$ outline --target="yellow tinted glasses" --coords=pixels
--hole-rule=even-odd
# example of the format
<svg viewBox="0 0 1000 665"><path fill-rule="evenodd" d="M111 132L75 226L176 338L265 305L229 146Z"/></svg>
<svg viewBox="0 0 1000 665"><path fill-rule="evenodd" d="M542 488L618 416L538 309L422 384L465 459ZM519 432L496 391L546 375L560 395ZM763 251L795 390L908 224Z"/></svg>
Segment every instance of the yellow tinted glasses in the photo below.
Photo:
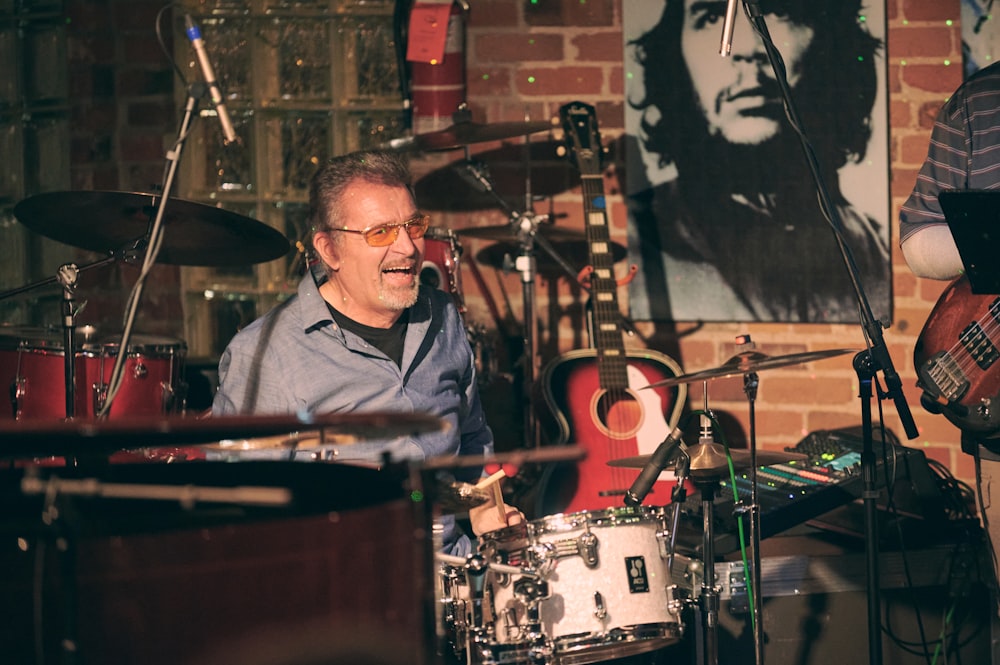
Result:
<svg viewBox="0 0 1000 665"><path fill-rule="evenodd" d="M390 245L397 240L400 228L405 229L410 239L418 239L424 236L428 228L430 219L429 215L422 213L418 213L412 217L402 222L382 224L359 230L342 227L330 229L336 231L360 234L369 246L382 247Z"/></svg>

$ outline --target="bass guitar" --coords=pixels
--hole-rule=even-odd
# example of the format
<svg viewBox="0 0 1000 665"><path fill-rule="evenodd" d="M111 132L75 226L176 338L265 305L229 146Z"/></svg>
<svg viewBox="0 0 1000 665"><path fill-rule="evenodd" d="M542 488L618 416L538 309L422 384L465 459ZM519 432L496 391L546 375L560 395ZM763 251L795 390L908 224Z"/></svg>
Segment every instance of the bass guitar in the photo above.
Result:
<svg viewBox="0 0 1000 665"><path fill-rule="evenodd" d="M997 362L1000 357L1000 296L973 294L968 278L963 276L951 283L940 296L922 330L915 346L914 363L918 376L917 385L923 390L922 405L931 412L944 414L950 421L962 430L975 433L990 433L1000 428L1000 366Z"/></svg>
<svg viewBox="0 0 1000 665"><path fill-rule="evenodd" d="M575 467L564 467L547 479L543 509L546 513L594 510L622 504L624 495L639 473L633 468L611 467L606 463L614 459L652 453L678 423L688 390L684 385L640 390L647 385L681 375L680 366L668 356L652 350L626 350L623 340L622 314L619 308L601 167L602 149L594 108L579 101L562 106L560 114L569 152L581 176L589 261L593 348L570 351L547 363L539 378L546 405L558 424L559 444L572 443L585 449L587 457ZM670 502L671 484L657 481L646 503L663 505ZM660 479L669 480L673 474L664 474Z"/></svg>

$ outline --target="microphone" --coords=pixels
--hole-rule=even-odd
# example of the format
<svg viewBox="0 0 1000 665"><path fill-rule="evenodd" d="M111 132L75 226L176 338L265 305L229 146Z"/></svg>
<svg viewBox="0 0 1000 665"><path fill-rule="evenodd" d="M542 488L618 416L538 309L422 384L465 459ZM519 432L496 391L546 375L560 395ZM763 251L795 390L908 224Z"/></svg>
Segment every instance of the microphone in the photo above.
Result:
<svg viewBox="0 0 1000 665"><path fill-rule="evenodd" d="M625 495L624 502L627 506L639 506L651 489L658 476L668 465L674 452L681 443L683 434L680 427L676 427L656 449L642 470Z"/></svg>
<svg viewBox="0 0 1000 665"><path fill-rule="evenodd" d="M200 30L189 13L184 15L186 33L196 53L203 73L204 81L209 90L210 96L217 112L224 136L225 144L233 143L237 138L217 82L211 62L206 51Z"/></svg>
<svg viewBox="0 0 1000 665"><path fill-rule="evenodd" d="M719 54L725 58L731 54L734 30L738 4L740 0L728 0L726 11L724 18L722 35Z"/></svg>

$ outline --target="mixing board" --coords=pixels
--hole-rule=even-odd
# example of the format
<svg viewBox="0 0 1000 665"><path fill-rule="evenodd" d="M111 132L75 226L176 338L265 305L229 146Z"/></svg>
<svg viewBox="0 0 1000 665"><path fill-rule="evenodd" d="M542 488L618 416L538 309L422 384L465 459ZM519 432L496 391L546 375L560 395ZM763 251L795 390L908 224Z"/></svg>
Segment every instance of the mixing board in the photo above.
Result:
<svg viewBox="0 0 1000 665"><path fill-rule="evenodd" d="M761 539L767 538L814 519L860 498L864 484L861 465L863 441L859 428L838 430L822 430L811 433L788 451L808 455L807 460L758 467L757 476ZM887 432L887 444L884 448L876 431L873 449L876 460L876 485L881 494L878 502L884 507L887 502L886 486L891 483L893 490L893 503L897 510L919 517L940 512L940 491L922 451L900 445L895 437ZM737 516L750 504L751 486L749 470L737 473L735 487L739 501L734 500L732 482L727 478L716 487L713 505L714 548L719 556L739 549ZM678 534L678 548L700 550L702 534L701 495L696 492L687 497Z"/></svg>

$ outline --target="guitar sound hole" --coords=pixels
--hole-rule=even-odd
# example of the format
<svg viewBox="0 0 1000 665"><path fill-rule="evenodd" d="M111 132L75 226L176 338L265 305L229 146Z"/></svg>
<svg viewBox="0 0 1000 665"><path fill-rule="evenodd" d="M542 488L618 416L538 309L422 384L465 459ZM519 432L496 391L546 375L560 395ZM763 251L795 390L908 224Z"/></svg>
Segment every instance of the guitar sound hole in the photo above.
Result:
<svg viewBox="0 0 1000 665"><path fill-rule="evenodd" d="M622 391L610 391L603 394L597 402L597 411L599 420L613 436L626 437L637 430L641 423L642 417L642 406L630 393Z"/></svg>

